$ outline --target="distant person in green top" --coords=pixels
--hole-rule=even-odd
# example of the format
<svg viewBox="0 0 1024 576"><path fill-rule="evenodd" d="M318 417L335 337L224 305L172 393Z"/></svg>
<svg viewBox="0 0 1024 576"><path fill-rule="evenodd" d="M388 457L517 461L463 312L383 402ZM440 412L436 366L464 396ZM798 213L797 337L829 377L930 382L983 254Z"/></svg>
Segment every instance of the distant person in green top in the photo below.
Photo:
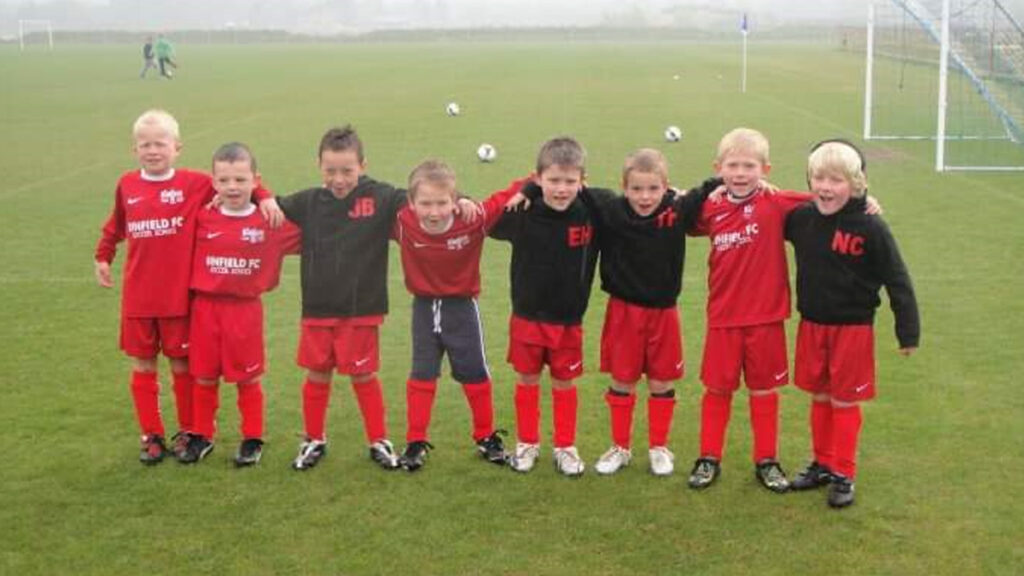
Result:
<svg viewBox="0 0 1024 576"><path fill-rule="evenodd" d="M163 35L159 35L155 45L155 50L160 70L161 75L169 79L174 77L172 69L177 69L177 64L173 61L174 51L173 45Z"/></svg>
<svg viewBox="0 0 1024 576"><path fill-rule="evenodd" d="M153 37L148 36L143 47L144 66L140 73L140 78L145 78L147 73L150 68L157 69L154 52Z"/></svg>

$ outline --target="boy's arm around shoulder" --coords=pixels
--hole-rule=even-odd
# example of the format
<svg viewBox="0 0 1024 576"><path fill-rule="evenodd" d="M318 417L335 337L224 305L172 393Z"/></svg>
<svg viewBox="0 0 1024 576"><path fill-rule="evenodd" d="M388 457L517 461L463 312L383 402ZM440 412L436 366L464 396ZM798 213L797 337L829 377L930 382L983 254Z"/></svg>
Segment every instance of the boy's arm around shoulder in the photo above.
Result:
<svg viewBox="0 0 1024 576"><path fill-rule="evenodd" d="M287 220L302 228L307 218L307 214L309 210L309 206L319 189L313 188L295 192L285 196L277 196L273 198Z"/></svg>
<svg viewBox="0 0 1024 576"><path fill-rule="evenodd" d="M521 192L524 187L529 181L529 177L514 180L504 189L493 192L489 197L482 202L483 212L484 211L482 225L485 230L489 230L496 224L511 201L518 196L526 200L526 196Z"/></svg>
<svg viewBox="0 0 1024 576"><path fill-rule="evenodd" d="M878 215L866 215L872 224L875 247L873 251L876 255L876 264L888 295L895 322L895 331L901 354L908 355L919 346L920 334L920 316L912 281L897 244L887 224Z"/></svg>
<svg viewBox="0 0 1024 576"><path fill-rule="evenodd" d="M722 178L713 177L707 179L700 184L690 189L677 193L674 203L676 210L683 215L679 220L679 225L689 233L695 228L704 203L712 193L716 191L722 184Z"/></svg>

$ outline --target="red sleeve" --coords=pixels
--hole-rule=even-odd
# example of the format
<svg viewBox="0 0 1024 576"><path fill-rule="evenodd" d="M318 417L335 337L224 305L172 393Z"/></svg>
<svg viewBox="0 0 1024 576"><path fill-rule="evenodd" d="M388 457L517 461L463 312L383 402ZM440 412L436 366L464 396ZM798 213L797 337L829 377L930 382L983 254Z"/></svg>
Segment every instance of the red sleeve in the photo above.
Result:
<svg viewBox="0 0 1024 576"><path fill-rule="evenodd" d="M301 228L291 222L286 220L276 233L279 249L281 255L292 255L301 253L302 245L302 232Z"/></svg>
<svg viewBox="0 0 1024 576"><path fill-rule="evenodd" d="M256 186L252 194L253 201L258 204L259 203L266 199L273 198L272 192L264 186L261 178L257 177Z"/></svg>
<svg viewBox="0 0 1024 576"><path fill-rule="evenodd" d="M264 278L264 291L272 291L279 283L283 259L285 255L301 253L301 228L287 220L282 226L274 230L270 230L273 240L274 253L270 256L268 264L271 268Z"/></svg>
<svg viewBox="0 0 1024 576"><path fill-rule="evenodd" d="M497 191L482 202L484 213L483 226L484 230L488 230L493 227L504 212L504 205L530 181L529 177L512 181L506 189Z"/></svg>
<svg viewBox="0 0 1024 576"><path fill-rule="evenodd" d="M101 237L97 245L94 256L94 260L110 263L115 257L117 244L125 238L125 216L122 199L121 187L120 182L115 192L115 202L111 213L102 229Z"/></svg>
<svg viewBox="0 0 1024 576"><path fill-rule="evenodd" d="M784 215L787 215L796 208L811 200L814 196L809 193L790 190L780 190L770 196L773 201L782 208Z"/></svg>

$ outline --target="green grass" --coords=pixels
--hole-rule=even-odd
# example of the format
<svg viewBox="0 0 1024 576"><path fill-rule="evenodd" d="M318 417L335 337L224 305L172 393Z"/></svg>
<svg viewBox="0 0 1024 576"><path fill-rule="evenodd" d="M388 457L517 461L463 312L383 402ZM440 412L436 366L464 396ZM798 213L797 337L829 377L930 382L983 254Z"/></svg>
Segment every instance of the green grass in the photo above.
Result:
<svg viewBox="0 0 1024 576"><path fill-rule="evenodd" d="M868 144L871 191L880 198L915 280L923 319L922 349L909 360L896 356L891 314L883 308L877 321L880 398L866 406L856 506L839 514L826 508L823 494L771 495L753 483L745 402L737 397L722 480L705 494L685 489L685 474L697 448L707 241L691 240L682 302L688 374L681 384L671 444L679 470L670 480L653 479L645 471L646 416L638 409L635 465L612 478L563 479L547 464L525 477L482 463L471 450L468 409L456 385L446 378L439 388L431 436L437 449L421 474L385 474L366 459L358 411L346 381L336 386L329 417L331 453L317 469L300 475L288 469L301 430L300 371L293 364L299 313L297 262L288 261L280 289L265 297L270 370L266 379L268 433L265 460L253 470L234 471L229 460L238 439L233 389L224 386L218 447L203 465L188 468L169 462L149 470L136 463L136 430L128 390L129 362L117 351L118 293L95 287L91 254L120 172L131 168L129 126L145 107L164 106L181 120L185 145L181 165L204 168L214 147L231 139L252 145L269 186L282 193L316 183L315 144L328 125L352 121L365 140L371 175L400 184L417 161L437 155L456 167L463 190L477 198L529 170L540 142L561 132L575 135L588 147L590 182L614 187L623 157L638 146L658 145L668 153L675 182L683 186L707 176L720 134L740 124L760 128L772 138L775 182L802 188L805 154L812 141L860 133L862 58L815 45L756 46L751 50L749 93L738 94L738 52L733 45L659 44L434 44L314 46L179 46L182 67L175 81L139 80L136 46L62 47L52 53L24 53L0 46L0 175L3 306L0 311L0 571L5 574L564 574L741 573L932 574L1012 574L1024 567L1024 505L1016 497L1023 476L1024 398L1020 393L1024 227L1022 175L934 174L929 144ZM508 310L507 246L492 242L485 251L482 305L499 423L513 429L512 372L504 362ZM408 303L396 257L391 258L391 312L381 334L384 384L392 436L400 442L404 434L404 381L409 364ZM579 447L590 465L609 443L597 344L605 299L597 293L586 321L586 376L580 380ZM782 459L793 472L808 455L807 396L791 387L783 392ZM495 165L477 163L473 151L485 140L499 149ZM683 127L683 142L667 146L660 135L668 123ZM458 100L464 115L447 119L444 104ZM543 434L550 434L549 401L544 393ZM164 413L173 422L171 399L165 384Z"/></svg>

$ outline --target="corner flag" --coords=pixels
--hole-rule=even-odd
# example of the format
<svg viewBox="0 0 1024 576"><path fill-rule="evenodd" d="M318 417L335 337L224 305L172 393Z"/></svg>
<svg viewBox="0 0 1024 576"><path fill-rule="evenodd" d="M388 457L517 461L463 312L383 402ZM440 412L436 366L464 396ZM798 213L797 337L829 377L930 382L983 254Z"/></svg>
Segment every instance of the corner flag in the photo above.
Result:
<svg viewBox="0 0 1024 576"><path fill-rule="evenodd" d="M740 30L743 39L742 46L742 60L741 83L741 92L746 93L747 75L747 39L749 31L747 13L743 12L741 17Z"/></svg>

